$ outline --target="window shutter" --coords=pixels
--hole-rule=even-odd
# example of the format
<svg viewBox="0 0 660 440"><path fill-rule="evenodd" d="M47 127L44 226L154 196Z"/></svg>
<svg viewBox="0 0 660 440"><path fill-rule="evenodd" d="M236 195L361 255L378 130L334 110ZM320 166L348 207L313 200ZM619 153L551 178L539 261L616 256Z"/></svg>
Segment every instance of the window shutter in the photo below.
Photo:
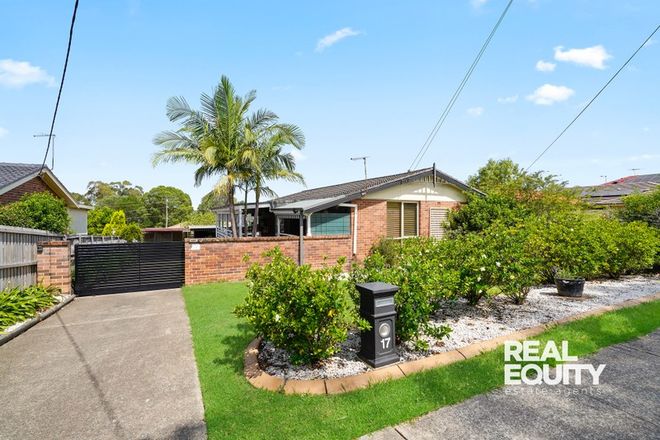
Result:
<svg viewBox="0 0 660 440"><path fill-rule="evenodd" d="M409 237L410 236L417 236L417 203L404 203L403 206L404 215L403 222L403 227L404 231L403 236Z"/></svg>
<svg viewBox="0 0 660 440"><path fill-rule="evenodd" d="M448 217L448 209L444 208L430 208L430 236L437 238L442 238L445 232L443 225L447 221Z"/></svg>
<svg viewBox="0 0 660 440"><path fill-rule="evenodd" d="M401 204L397 202L387 202L387 237L393 238L397 238L401 236Z"/></svg>

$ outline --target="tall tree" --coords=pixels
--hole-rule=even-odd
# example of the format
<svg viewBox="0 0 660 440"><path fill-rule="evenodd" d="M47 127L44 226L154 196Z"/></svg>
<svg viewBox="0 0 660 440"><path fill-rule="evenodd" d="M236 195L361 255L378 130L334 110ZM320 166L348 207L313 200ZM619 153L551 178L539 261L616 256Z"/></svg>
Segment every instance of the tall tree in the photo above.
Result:
<svg viewBox="0 0 660 440"><path fill-rule="evenodd" d="M262 195L271 197L276 194L265 183L275 180L285 180L304 183L303 176L295 171L295 157L290 153L283 153L283 147L288 146L298 149L304 148L305 138L298 126L290 124L274 124L271 126L263 128L256 138L256 159L257 166L253 168L250 176L247 180L255 192L255 216L252 227L252 235L256 236L258 230L259 216L259 203Z"/></svg>
<svg viewBox="0 0 660 440"><path fill-rule="evenodd" d="M148 227L165 227L182 222L193 212L192 203L189 195L179 189L174 187L161 185L153 188L144 194L144 202L146 213L144 225Z"/></svg>
<svg viewBox="0 0 660 440"><path fill-rule="evenodd" d="M203 93L200 98L201 104L200 110L193 110L183 97L174 97L169 99L167 105L167 115L171 122L180 124L179 130L162 132L155 137L154 143L162 148L153 157L154 165L169 162L182 162L195 164L197 168L194 175L197 186L206 178L220 176L215 190L221 194L226 194L230 212L233 237L237 236L235 201L236 189L245 183L250 169L259 168L257 154L255 148L258 144L258 137L262 130L272 126L277 123L277 115L267 110L259 110L250 116L248 112L257 94L253 90L243 97L238 95L227 76L222 76L219 84L210 95Z"/></svg>

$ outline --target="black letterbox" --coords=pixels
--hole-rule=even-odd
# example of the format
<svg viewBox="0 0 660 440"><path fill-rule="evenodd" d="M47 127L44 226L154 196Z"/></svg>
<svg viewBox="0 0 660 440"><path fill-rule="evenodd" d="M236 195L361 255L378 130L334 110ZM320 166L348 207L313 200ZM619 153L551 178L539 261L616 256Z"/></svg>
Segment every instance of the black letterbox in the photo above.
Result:
<svg viewBox="0 0 660 440"><path fill-rule="evenodd" d="M395 293L400 289L396 286L380 282L369 282L355 285L360 294L360 315L371 324L371 330L361 332L361 349L357 356L373 367L379 367L391 364L399 361L399 357L396 351L395 336L395 326L396 314L394 300Z"/></svg>

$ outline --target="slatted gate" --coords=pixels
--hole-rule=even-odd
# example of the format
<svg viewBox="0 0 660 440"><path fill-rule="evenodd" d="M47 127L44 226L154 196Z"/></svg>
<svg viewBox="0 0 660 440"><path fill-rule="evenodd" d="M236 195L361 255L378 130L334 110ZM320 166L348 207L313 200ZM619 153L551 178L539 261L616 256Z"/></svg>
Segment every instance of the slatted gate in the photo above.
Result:
<svg viewBox="0 0 660 440"><path fill-rule="evenodd" d="M126 243L104 244L80 244L75 247L75 276L74 289L77 295L90 295L173 288L181 287L184 282L184 242L160 242L158 243Z"/></svg>

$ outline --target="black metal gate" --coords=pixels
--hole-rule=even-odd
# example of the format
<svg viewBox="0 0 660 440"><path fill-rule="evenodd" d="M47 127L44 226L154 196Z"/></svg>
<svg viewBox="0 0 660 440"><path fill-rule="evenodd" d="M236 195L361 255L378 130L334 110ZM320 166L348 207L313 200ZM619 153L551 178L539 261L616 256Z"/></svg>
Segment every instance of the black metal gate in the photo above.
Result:
<svg viewBox="0 0 660 440"><path fill-rule="evenodd" d="M80 244L75 246L75 275L74 290L77 295L89 295L174 288L181 287L184 282L184 242L160 242L158 243L124 243L102 244Z"/></svg>

